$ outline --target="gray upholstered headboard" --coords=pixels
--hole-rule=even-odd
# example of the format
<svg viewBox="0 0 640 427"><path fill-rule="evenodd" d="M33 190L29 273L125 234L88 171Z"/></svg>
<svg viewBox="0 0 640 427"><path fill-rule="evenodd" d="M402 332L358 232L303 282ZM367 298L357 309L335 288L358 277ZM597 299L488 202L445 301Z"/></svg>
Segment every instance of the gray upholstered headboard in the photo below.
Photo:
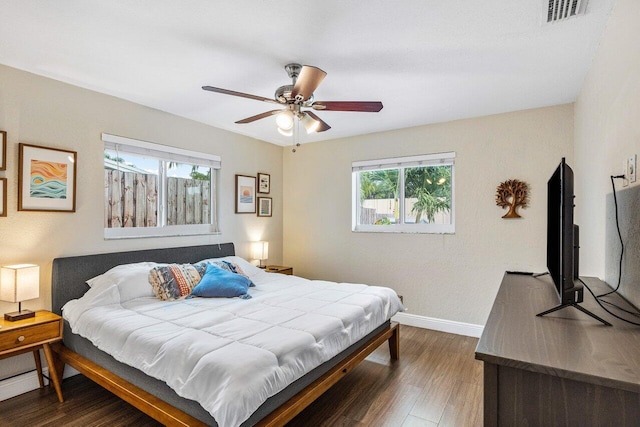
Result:
<svg viewBox="0 0 640 427"><path fill-rule="evenodd" d="M110 253L59 258L53 259L52 276L52 311L61 315L61 308L67 301L79 298L89 289L85 281L103 273L116 265L146 261L166 263L193 263L203 259L235 255L233 243L167 248Z"/></svg>

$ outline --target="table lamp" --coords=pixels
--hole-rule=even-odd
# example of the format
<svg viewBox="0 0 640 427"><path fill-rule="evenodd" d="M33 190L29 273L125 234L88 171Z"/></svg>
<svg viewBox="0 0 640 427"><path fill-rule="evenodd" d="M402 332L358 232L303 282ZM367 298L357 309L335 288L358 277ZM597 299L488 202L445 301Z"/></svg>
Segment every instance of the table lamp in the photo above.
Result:
<svg viewBox="0 0 640 427"><path fill-rule="evenodd" d="M269 245L267 241L259 241L257 242L253 242L251 248L251 255L252 259L258 260L260 261L259 268L265 268L261 262L268 259L268 245Z"/></svg>
<svg viewBox="0 0 640 427"><path fill-rule="evenodd" d="M31 264L20 264L0 267L0 300L8 302L18 302L18 312L5 313L4 319L8 321L15 321L36 316L34 311L21 309L21 301L39 298L39 266Z"/></svg>

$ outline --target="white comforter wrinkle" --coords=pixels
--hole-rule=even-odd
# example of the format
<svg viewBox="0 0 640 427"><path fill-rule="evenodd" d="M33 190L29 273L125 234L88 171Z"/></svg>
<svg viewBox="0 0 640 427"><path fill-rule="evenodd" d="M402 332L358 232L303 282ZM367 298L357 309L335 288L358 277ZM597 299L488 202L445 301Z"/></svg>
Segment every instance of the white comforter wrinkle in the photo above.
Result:
<svg viewBox="0 0 640 427"><path fill-rule="evenodd" d="M264 401L313 369L336 355L363 337L403 308L392 289L355 284L341 284L259 272L251 277L257 287L249 289L251 300L213 298L198 298L167 302L144 296L128 300L122 298L135 292L120 293L117 287L103 281L94 285L82 299L68 302L63 309L64 316L69 322L73 332L86 338L119 361L135 367L153 377L166 382L180 396L198 401L216 420L221 427L237 426L247 419ZM126 290L126 283L118 286Z"/></svg>

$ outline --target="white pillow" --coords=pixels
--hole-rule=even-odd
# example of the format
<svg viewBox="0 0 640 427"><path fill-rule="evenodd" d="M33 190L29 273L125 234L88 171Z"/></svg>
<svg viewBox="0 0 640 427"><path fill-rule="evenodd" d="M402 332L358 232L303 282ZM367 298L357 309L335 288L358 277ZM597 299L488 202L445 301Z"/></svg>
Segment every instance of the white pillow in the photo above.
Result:
<svg viewBox="0 0 640 427"><path fill-rule="evenodd" d="M250 279L256 275L264 272L263 270L254 265L242 258L237 256L228 256L220 258L211 258L200 261L201 262L225 261L237 264L244 272Z"/></svg>
<svg viewBox="0 0 640 427"><path fill-rule="evenodd" d="M164 264L160 264L153 262L141 262L139 263L125 264L114 267L101 275L95 277L85 282L91 287L107 287L114 284L118 286L121 302L141 297L155 297L153 290L148 280L149 272L152 268Z"/></svg>

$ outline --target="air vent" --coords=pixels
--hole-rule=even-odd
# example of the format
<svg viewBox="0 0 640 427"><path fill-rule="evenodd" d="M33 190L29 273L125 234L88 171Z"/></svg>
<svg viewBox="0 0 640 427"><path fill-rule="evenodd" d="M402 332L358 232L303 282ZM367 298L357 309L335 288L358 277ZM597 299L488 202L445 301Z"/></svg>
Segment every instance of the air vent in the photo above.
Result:
<svg viewBox="0 0 640 427"><path fill-rule="evenodd" d="M548 0L547 21L549 23L561 21L585 13L587 0Z"/></svg>

